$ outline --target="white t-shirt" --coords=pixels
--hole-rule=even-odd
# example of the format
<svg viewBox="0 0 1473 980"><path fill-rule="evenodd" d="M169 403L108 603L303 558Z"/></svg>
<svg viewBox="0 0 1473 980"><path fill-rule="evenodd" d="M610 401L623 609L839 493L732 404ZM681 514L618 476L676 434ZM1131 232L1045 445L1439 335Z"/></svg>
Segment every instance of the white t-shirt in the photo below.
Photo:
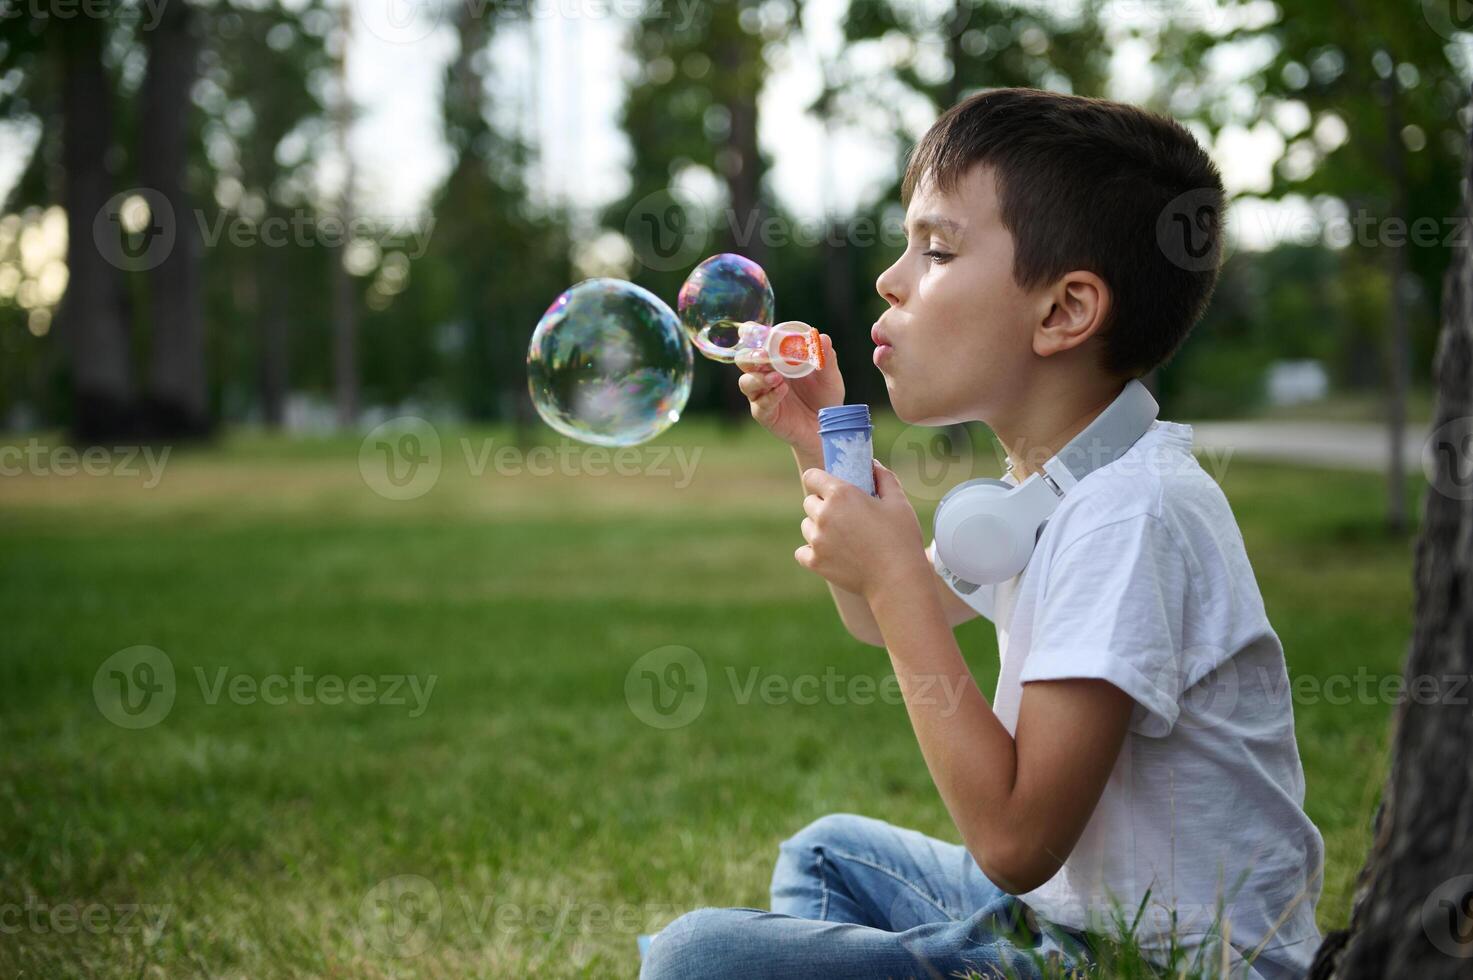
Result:
<svg viewBox="0 0 1473 980"><path fill-rule="evenodd" d="M1321 887L1323 838L1303 810L1304 786L1282 646L1270 624L1235 519L1221 490L1191 456L1191 427L1160 421L1122 457L1088 475L1069 492L1044 527L1028 565L1017 577L960 597L995 624L1002 665L992 708L1010 733L1015 730L1023 684L1069 678L1104 678L1136 701L1128 734L1100 801L1074 850L1052 880L1019 897L1047 921L1113 933L1116 910L1130 922L1148 888L1151 898L1136 933L1144 949L1153 950L1173 928L1181 945L1198 947L1220 918L1236 958L1268 939L1251 972L1239 965L1232 975L1272 980L1304 975L1320 942L1314 914Z"/></svg>

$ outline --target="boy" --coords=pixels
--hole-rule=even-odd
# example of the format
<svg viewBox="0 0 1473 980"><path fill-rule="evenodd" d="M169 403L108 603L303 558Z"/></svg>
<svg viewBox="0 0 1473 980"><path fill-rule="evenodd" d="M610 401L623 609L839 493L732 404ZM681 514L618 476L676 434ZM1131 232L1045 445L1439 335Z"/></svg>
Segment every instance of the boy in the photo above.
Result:
<svg viewBox="0 0 1473 980"><path fill-rule="evenodd" d="M1022 573L963 595L942 579L897 477L876 464L876 499L824 472L815 411L843 401L843 385L831 355L826 370L794 382L751 362L739 380L755 419L793 448L806 493L797 562L826 579L844 626L861 642L887 647L926 764L964 844L949 844L870 818L833 813L782 843L772 883L772 910L704 909L683 915L652 940L643 977L918 977L1034 975L1037 956L1084 964L1091 956L1084 930L1111 932L1149 897L1135 939L1158 959L1170 941L1234 966L1233 975L1275 980L1304 975L1320 940L1314 920L1324 842L1302 807L1304 788L1283 659L1227 500L1191 456L1191 427L1159 420L1121 456L1087 474L1057 503ZM948 110L913 151L904 180L907 249L875 283L889 307L874 326L875 356L897 417L914 425L984 420L1009 454L1009 483L1021 482L1071 441L1136 378L1169 359L1203 311L1217 281L1223 197L1218 171L1184 127L1126 104L1030 90L989 90ZM953 636L953 627L979 613L996 623L1002 668L991 705L973 683ZM912 695L939 681L966 692L958 705Z"/></svg>

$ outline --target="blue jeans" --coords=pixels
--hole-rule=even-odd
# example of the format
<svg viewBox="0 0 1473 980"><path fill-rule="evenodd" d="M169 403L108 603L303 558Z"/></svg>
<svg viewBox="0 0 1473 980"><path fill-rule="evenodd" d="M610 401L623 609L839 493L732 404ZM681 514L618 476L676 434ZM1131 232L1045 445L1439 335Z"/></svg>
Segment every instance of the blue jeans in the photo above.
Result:
<svg viewBox="0 0 1473 980"><path fill-rule="evenodd" d="M966 849L873 818L833 813L814 822L781 845L771 884L771 911L745 908L705 908L683 914L653 938L641 970L641 980L692 980L696 978L948 978L972 970L984 977L1037 978L1039 960L1057 956L1066 964L1085 965L1090 951L1080 933L1038 921L1027 906L986 879Z"/></svg>

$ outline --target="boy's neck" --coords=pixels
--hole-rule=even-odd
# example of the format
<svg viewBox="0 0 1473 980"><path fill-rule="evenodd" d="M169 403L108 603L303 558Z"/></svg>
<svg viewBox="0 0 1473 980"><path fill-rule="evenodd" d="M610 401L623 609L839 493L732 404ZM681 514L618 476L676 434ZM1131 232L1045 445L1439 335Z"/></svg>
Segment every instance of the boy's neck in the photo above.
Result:
<svg viewBox="0 0 1473 980"><path fill-rule="evenodd" d="M1124 380L1096 376L1083 382L1076 378L1062 379L1055 383L1041 382L1030 387L1027 397L1008 418L992 427L1007 453L1012 474L1020 482L1041 469L1043 464L1056 454L1108 407L1124 388Z"/></svg>

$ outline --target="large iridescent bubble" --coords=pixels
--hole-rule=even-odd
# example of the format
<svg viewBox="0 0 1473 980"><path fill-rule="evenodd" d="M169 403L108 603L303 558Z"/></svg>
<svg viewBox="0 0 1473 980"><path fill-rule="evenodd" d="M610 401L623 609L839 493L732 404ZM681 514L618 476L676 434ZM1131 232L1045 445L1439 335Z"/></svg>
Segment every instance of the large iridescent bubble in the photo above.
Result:
<svg viewBox="0 0 1473 980"><path fill-rule="evenodd" d="M690 393L693 367L692 350L672 309L649 291L623 280L600 278L577 283L558 297L542 317L533 333L527 361L529 389L536 409L549 426L572 439L603 446L631 446L651 439L678 420Z"/></svg>
<svg viewBox="0 0 1473 980"><path fill-rule="evenodd" d="M766 273L756 262L734 253L720 253L701 262L682 285L677 302L681 322L692 342L701 353L711 359L726 362L734 360L739 346L740 326L746 322L770 326L774 323L775 309L774 295Z"/></svg>

